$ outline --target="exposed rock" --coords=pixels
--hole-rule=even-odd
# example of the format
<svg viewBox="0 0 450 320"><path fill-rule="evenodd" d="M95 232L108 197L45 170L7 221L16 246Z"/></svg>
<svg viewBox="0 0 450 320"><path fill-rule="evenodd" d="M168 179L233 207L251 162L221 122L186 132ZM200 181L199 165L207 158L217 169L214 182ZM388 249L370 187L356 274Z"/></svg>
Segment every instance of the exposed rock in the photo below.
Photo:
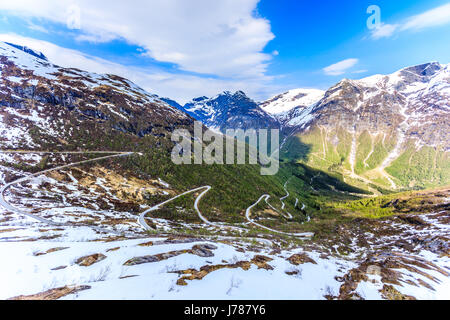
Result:
<svg viewBox="0 0 450 320"><path fill-rule="evenodd" d="M53 271L61 270L67 268L67 266L63 265L65 266L60 266L50 269Z"/></svg>
<svg viewBox="0 0 450 320"><path fill-rule="evenodd" d="M67 286L48 290L37 294L29 295L23 295L14 297L7 300L56 300L65 296L79 292L84 290L91 289L91 287L86 285L79 286Z"/></svg>
<svg viewBox="0 0 450 320"><path fill-rule="evenodd" d="M306 263L310 263L317 264L316 262L305 253L298 253L300 254L295 254L293 255L287 259L290 263L294 265L298 265Z"/></svg>
<svg viewBox="0 0 450 320"><path fill-rule="evenodd" d="M150 263L168 259L179 255L188 253L196 255L202 257L210 257L215 256L211 250L217 249L217 247L211 244L201 244L199 245L195 245L190 249L174 251L153 255L149 255L140 257L136 257L129 260L123 264L129 266L137 265L145 263Z"/></svg>
<svg viewBox="0 0 450 320"><path fill-rule="evenodd" d="M136 277L138 277L138 275L125 275L127 276L122 276L118 278L120 279L126 279Z"/></svg>
<svg viewBox="0 0 450 320"><path fill-rule="evenodd" d="M7 228L5 229L0 229L0 233L1 233L13 232L21 229L16 228Z"/></svg>
<svg viewBox="0 0 450 320"><path fill-rule="evenodd" d="M149 241L144 243L139 244L139 246L144 247L154 246L153 245L153 241Z"/></svg>
<svg viewBox="0 0 450 320"><path fill-rule="evenodd" d="M356 289L361 281L367 281L368 279L367 275L361 270L356 268L349 271L343 278L344 283L341 285L339 293L338 299L343 300L351 300L356 299L360 300L361 296L355 292Z"/></svg>
<svg viewBox="0 0 450 320"><path fill-rule="evenodd" d="M194 245L191 250L191 253L197 255L201 257L210 257L214 256L214 253L210 250L214 250L218 248L217 247L213 245L209 244L201 244L199 245Z"/></svg>
<svg viewBox="0 0 450 320"><path fill-rule="evenodd" d="M200 280L210 273L218 270L226 268L233 269L240 268L246 271L250 269L253 264L260 268L267 270L273 270L273 267L267 264L267 262L272 261L272 258L260 255L256 255L251 261L239 261L233 264L229 264L207 265L203 266L198 270L194 269L180 270L173 273L177 273L183 276L177 280L177 285L185 286L187 284L186 280Z"/></svg>
<svg viewBox="0 0 450 320"><path fill-rule="evenodd" d="M171 104L185 112L197 120L201 121L205 126L210 127L218 128L221 132L225 133L226 129L248 129L271 128L275 129L280 127L279 123L275 118L264 111L257 103L246 96L244 92L240 91L233 93L226 91L212 98L203 97L195 98L191 101L187 103L182 107L178 104Z"/></svg>
<svg viewBox="0 0 450 320"><path fill-rule="evenodd" d="M388 300L416 300L416 298L412 296L406 295L405 295L401 293L391 285L386 285L386 283L380 291L383 297L384 298Z"/></svg>
<svg viewBox="0 0 450 320"><path fill-rule="evenodd" d="M4 149L8 147L39 148L49 145L64 148L69 140L72 146L86 147L80 137L88 134L97 139L100 146L115 137L120 136L128 141L131 146L145 136L159 140L167 140L171 132L177 128L188 128L193 126L193 119L159 99L156 95L147 92L130 81L121 77L109 74L101 75L82 71L77 69L60 67L42 59L39 55L32 55L29 50L22 51L2 42L0 58L0 105L6 130L17 130L21 133L11 138L0 139L0 145ZM17 81L11 81L12 76ZM30 118L31 110L34 115Z"/></svg>
<svg viewBox="0 0 450 320"><path fill-rule="evenodd" d="M75 262L77 264L81 266L90 266L107 258L105 257L107 256L97 253L99 254L94 254L78 258Z"/></svg>
<svg viewBox="0 0 450 320"><path fill-rule="evenodd" d="M288 275L296 275L300 272L298 270L294 270L292 271L286 271L284 272Z"/></svg>
<svg viewBox="0 0 450 320"><path fill-rule="evenodd" d="M136 257L131 259L130 259L123 264L126 266L130 266L142 264L146 263L150 263L160 261L156 256L149 255L149 256Z"/></svg>
<svg viewBox="0 0 450 320"><path fill-rule="evenodd" d="M255 255L253 259L250 261L254 264L258 266L258 269L273 270L273 267L266 263L273 260L272 258L261 255Z"/></svg>
<svg viewBox="0 0 450 320"><path fill-rule="evenodd" d="M419 226L429 226L429 223L427 223L422 219L419 217L415 215L401 215L397 217L400 219L410 224L411 224Z"/></svg>
<svg viewBox="0 0 450 320"><path fill-rule="evenodd" d="M46 250L48 251L42 252L40 252L34 253L34 256L38 256L45 255L50 253L59 251L64 250L69 248L67 247L55 247L57 248L53 248Z"/></svg>

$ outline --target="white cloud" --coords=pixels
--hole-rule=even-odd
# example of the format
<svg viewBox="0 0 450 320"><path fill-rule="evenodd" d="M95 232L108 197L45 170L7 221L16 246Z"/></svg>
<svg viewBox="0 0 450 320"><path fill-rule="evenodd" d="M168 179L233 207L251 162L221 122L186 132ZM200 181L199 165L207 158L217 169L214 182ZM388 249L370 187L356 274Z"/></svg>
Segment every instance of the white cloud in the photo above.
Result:
<svg viewBox="0 0 450 320"><path fill-rule="evenodd" d="M402 27L402 30L414 29L418 30L430 27L438 26L443 25L450 23L450 3L441 6L430 10L418 15L409 18L406 22Z"/></svg>
<svg viewBox="0 0 450 320"><path fill-rule="evenodd" d="M203 0L191 0L187 1L167 0L114 1L106 0L48 0L44 1L26 0L0 1L0 10L7 10L8 13L24 17L36 17L64 24L71 20L68 9L75 5L80 8L80 25L82 34L76 40L98 42L123 39L130 43L143 47L148 55L158 61L168 62L176 64L183 70L226 77L243 78L253 78L264 77L268 62L273 55L263 53L263 49L273 37L268 20L253 15L259 0L223 0L219 1Z"/></svg>
<svg viewBox="0 0 450 320"><path fill-rule="evenodd" d="M352 59L347 59L336 63L322 69L327 75L332 75L334 76L343 74L349 69L357 64L359 60L354 58L350 58Z"/></svg>
<svg viewBox="0 0 450 320"><path fill-rule="evenodd" d="M255 79L220 79L209 77L202 77L190 75L185 75L177 73L171 73L158 69L131 67L126 66L93 56L84 54L78 51L61 47L49 42L21 36L14 34L0 34L0 41L3 41L21 44L42 52L46 55L51 62L64 67L72 67L91 72L115 74L131 80L149 92L157 94L162 97L169 97L183 103L195 97L204 95L211 96L215 95L220 92L226 90L234 91L239 90L243 90L251 97L257 99L264 99L284 89L271 84L272 78L267 76Z"/></svg>
<svg viewBox="0 0 450 320"><path fill-rule="evenodd" d="M366 69L360 69L362 70L357 70L351 72L354 74L359 74L368 72L368 70Z"/></svg>
<svg viewBox="0 0 450 320"><path fill-rule="evenodd" d="M388 24L381 23L381 24L374 29L373 30L371 34L372 38L374 39L378 39L386 37L391 37L398 28L398 25Z"/></svg>
<svg viewBox="0 0 450 320"><path fill-rule="evenodd" d="M450 3L446 4L427 11L423 13L410 17L400 23L394 24L382 24L376 28L372 30L371 35L373 39L379 39L385 37L390 37L396 33L401 31L412 30L421 30L432 27L441 26L445 25L450 23Z"/></svg>

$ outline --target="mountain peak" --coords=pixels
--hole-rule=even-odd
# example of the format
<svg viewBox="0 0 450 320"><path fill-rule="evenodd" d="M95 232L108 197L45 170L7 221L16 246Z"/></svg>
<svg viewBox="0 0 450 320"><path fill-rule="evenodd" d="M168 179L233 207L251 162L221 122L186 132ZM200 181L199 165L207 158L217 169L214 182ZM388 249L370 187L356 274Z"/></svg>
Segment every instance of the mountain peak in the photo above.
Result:
<svg viewBox="0 0 450 320"><path fill-rule="evenodd" d="M317 102L324 97L325 91L317 89L308 89L300 88L298 89L293 89L283 93L275 96L261 103L260 106L263 110L270 114L280 114L285 113L297 107L307 107Z"/></svg>
<svg viewBox="0 0 450 320"><path fill-rule="evenodd" d="M443 66L438 62L433 61L435 62L431 62L405 68L400 71L403 72L411 72L417 75L422 76L431 76L435 74L437 72L443 69Z"/></svg>
<svg viewBox="0 0 450 320"><path fill-rule="evenodd" d="M20 50L33 56L40 59L44 60L48 62L48 60L46 56L41 52L34 50L28 47L11 43L7 42L4 43L19 50Z"/></svg>
<svg viewBox="0 0 450 320"><path fill-rule="evenodd" d="M204 123L207 127L220 129L223 133L225 129L232 128L239 128L243 129L252 128L275 128L279 126L277 120L272 117L259 107L257 103L246 95L243 91L239 90L233 93L230 91L225 91L211 98L202 97L193 99L192 101L184 105L181 109L194 118Z"/></svg>

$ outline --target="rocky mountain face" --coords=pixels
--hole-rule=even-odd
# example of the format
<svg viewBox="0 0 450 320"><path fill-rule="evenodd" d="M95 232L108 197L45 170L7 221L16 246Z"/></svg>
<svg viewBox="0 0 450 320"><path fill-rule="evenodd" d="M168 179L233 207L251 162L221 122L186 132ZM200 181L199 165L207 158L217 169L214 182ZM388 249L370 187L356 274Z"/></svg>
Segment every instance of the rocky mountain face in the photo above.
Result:
<svg viewBox="0 0 450 320"><path fill-rule="evenodd" d="M341 176L351 184L371 190L425 187L450 183L450 67L435 62L406 68L389 75L377 75L359 80L344 79L326 91L303 89L292 90L272 98L258 105L241 91L222 93L212 98L198 97L183 106L168 98L161 98L142 89L126 79L113 75L101 75L72 68L63 68L53 64L41 53L25 47L0 42L0 148L5 149L47 149L58 150L91 149L128 150L141 143L140 139L145 138L149 146L170 143L170 133L176 128L185 127L192 130L193 118L201 121L207 126L223 132L228 128L281 128L283 132L282 155L289 160L299 161L332 174Z"/></svg>
<svg viewBox="0 0 450 320"><path fill-rule="evenodd" d="M320 101L305 108L294 109L282 119L282 124L291 128L291 136L285 144L285 153L288 157L301 158L310 164L330 171L337 171L361 182L372 183L389 188L423 186L450 182L449 172L450 128L450 66L434 62L406 68L389 75L377 75L359 80L344 79L328 90ZM303 149L302 154L296 153L295 149Z"/></svg>
<svg viewBox="0 0 450 320"><path fill-rule="evenodd" d="M95 162L86 169L91 176L107 176L120 185L117 190L117 196L126 199L125 210L130 213L142 198L153 202L161 200L148 195L151 190L147 184L142 184L136 189L129 189L134 183L134 179L157 181L157 185L161 184L160 179L170 184L172 194L205 185L211 186L211 196L216 200L213 205L215 218L234 220L241 217L236 213L260 196L262 191L279 194L285 191L276 176L262 176L260 165L252 164L236 166L202 165L176 165L171 158L174 144L171 133L176 129L186 129L193 133L194 119L185 113L170 105L161 98L142 89L128 80L114 75L102 75L71 68L63 68L20 49L0 42L0 186L32 172L38 172L53 166L76 162L94 156L99 150L103 153L133 151L134 155ZM178 219L178 212L169 210L174 219ZM64 182L63 176L55 176L56 180ZM94 187L96 179L87 183Z"/></svg>
<svg viewBox="0 0 450 320"><path fill-rule="evenodd" d="M278 120L260 108L256 102L246 96L244 92L240 91L233 93L226 91L212 98L204 97L206 96L195 98L182 107L178 106L182 110L208 127L224 133L226 129L238 129L279 128ZM168 102L173 106L178 107L174 103Z"/></svg>
<svg viewBox="0 0 450 320"><path fill-rule="evenodd" d="M44 55L27 48L0 42L0 65L1 69L0 84L0 148L5 149L11 148L42 149L46 147L67 150L73 148L120 148L124 150L130 147L130 142L143 137L149 137L155 139L170 139L169 135L176 127L192 126L193 120L185 114L127 80L116 75L102 75L71 68L63 68L48 62ZM116 145L120 139L124 145Z"/></svg>
<svg viewBox="0 0 450 320"><path fill-rule="evenodd" d="M321 90L315 89L293 89L281 94L275 96L261 103L260 102L260 107L269 114L278 115L276 116L286 114L296 108L307 107L319 101L324 96L325 92Z"/></svg>

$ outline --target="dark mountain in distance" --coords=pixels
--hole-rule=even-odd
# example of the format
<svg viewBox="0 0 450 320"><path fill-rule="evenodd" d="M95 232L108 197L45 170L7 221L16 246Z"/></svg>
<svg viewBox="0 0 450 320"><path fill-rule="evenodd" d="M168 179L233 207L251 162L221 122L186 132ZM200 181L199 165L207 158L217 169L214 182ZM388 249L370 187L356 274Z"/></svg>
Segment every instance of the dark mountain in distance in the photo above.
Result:
<svg viewBox="0 0 450 320"><path fill-rule="evenodd" d="M183 106L170 99L163 99L169 104L185 112L208 127L224 133L226 129L240 129L279 128L279 123L277 119L260 108L258 104L247 96L243 91L237 91L233 93L226 91L211 98L205 96L194 98Z"/></svg>

